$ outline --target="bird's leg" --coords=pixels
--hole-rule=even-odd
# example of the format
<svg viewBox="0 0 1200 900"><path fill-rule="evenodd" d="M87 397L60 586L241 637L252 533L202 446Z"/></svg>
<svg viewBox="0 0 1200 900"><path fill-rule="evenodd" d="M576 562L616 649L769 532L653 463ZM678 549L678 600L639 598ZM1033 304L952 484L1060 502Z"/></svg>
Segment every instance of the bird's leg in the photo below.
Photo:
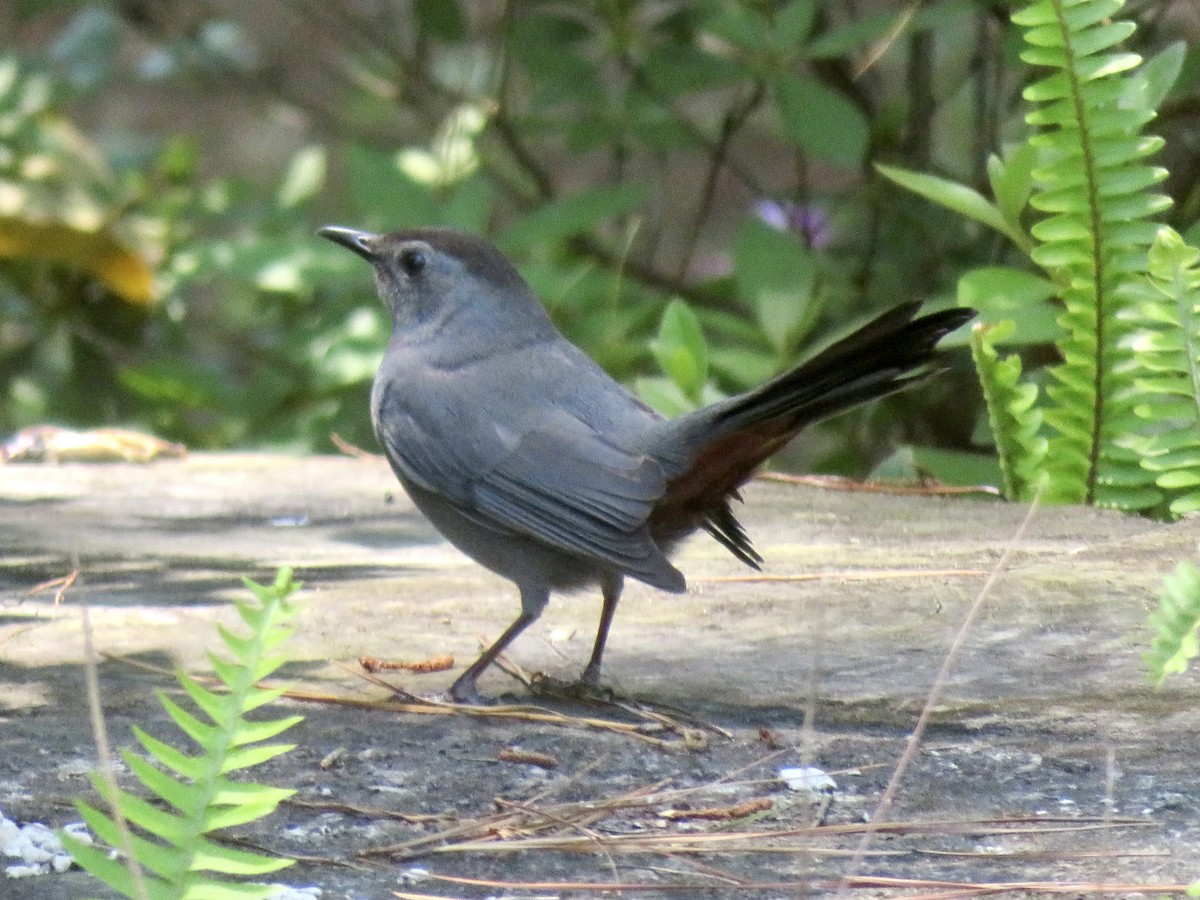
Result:
<svg viewBox="0 0 1200 900"><path fill-rule="evenodd" d="M588 685L596 685L599 681L602 659L609 631L623 588L624 576L616 572L605 577L602 584L603 605L591 657L582 674L581 680Z"/></svg>
<svg viewBox="0 0 1200 900"><path fill-rule="evenodd" d="M523 612L456 680L450 688L450 695L456 702L474 705L481 705L485 702L476 689L477 680L484 670L493 663L498 655L534 621L539 617L536 615Z"/></svg>

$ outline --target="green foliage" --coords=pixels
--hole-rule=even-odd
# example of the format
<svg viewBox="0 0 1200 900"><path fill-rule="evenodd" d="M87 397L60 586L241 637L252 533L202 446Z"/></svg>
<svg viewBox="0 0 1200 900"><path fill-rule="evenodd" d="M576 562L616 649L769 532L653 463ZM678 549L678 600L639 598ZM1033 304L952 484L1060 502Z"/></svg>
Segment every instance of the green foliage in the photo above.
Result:
<svg viewBox="0 0 1200 900"><path fill-rule="evenodd" d="M939 176L905 170L899 167L875 164L876 170L897 184L916 194L998 231L1023 249L1030 249L1031 243L1020 223L1006 216L999 206L989 201L978 191L970 187ZM1025 205L1022 199L1021 208Z"/></svg>
<svg viewBox="0 0 1200 900"><path fill-rule="evenodd" d="M1147 364L1135 337L1145 331L1148 253L1158 226L1153 220L1170 206L1170 199L1154 190L1168 175L1145 160L1163 147L1163 139L1140 134L1181 70L1181 47L1170 46L1139 71L1140 56L1118 48L1137 30L1134 22L1115 19L1123 0L1033 0L1015 12L1012 21L1023 29L1023 62L1052 71L1023 90L1024 99L1035 106L1025 117L1034 130L1025 144L989 161L988 174L995 200L950 181L909 172L885 171L888 177L1003 234L1045 271L1048 281L1007 266L968 271L960 280L959 299L979 305L987 321L1019 323L1001 334L977 332L975 356L1010 497L1027 497L1044 475L1048 502L1080 502L1133 510L1160 509L1164 490L1182 486L1180 472L1155 475L1147 469L1147 453L1183 441L1181 429L1194 427L1180 418L1166 424L1144 400ZM1053 339L1060 360L1045 369L1044 388L1020 381L1020 358L1000 358L994 346L1002 339L1026 347ZM1025 232L1026 204L1042 216Z"/></svg>
<svg viewBox="0 0 1200 900"><path fill-rule="evenodd" d="M0 312L0 429L35 423L63 409L84 423L120 403L115 367L97 349L93 333L103 333L110 345L123 351L143 338L146 319L160 296L153 268L161 252L157 222L129 211L141 188L113 172L89 141L57 112L64 87L47 74L13 56L0 55Z"/></svg>
<svg viewBox="0 0 1200 900"><path fill-rule="evenodd" d="M795 363L816 335L837 332L887 305L916 296L947 300L964 269L1029 269L990 234L996 227L1026 250L1036 151L1025 142L986 162L983 151L1018 133L1015 96L1006 86L1027 80L988 3L939 0L861 14L842 0L702 0L691 4L538 2L497 13L454 1L414 3L408 28L396 29L391 5L301 5L282 18L256 16L253 3L233 3L185 17L100 0L18 5L0 42L0 56L42 93L18 138L0 132L0 215L6 196L40 197L48 182L29 157L83 177L39 206L56 222L82 198L105 215L93 235L113 239L153 291L152 301L134 302L61 232L45 235L26 226L24 250L0 257L0 431L48 419L70 425L120 421L198 447L256 446L300 450L327 449L330 431L370 447L364 398L388 328L362 268L312 235L318 224L343 223L376 230L441 223L490 234L512 256L569 338L665 410L696 403L696 388L663 373L654 343L669 302L686 301L706 336L706 397L743 390ZM907 439L965 446L977 408L960 403L961 421L933 411L938 389L965 391L965 373L956 371L922 390L821 425L810 438L809 467L857 473ZM1139 70L1144 97L1120 98L1122 107L1154 109L1177 77L1195 94L1195 53L1172 40L1173 18L1157 17L1129 40L1168 47ZM923 183L989 226L957 227L954 219L863 176L867 158L940 175ZM1063 339L1053 298L1026 302L1006 346L1041 355L1044 341ZM294 53L294 35L321 35L305 53ZM67 124L71 142L50 141ZM1085 61L1105 52L1084 46Z"/></svg>
<svg viewBox="0 0 1200 900"><path fill-rule="evenodd" d="M152 900L175 898L265 898L273 892L270 886L221 877L263 875L291 865L290 860L234 849L212 840L213 832L268 816L293 790L231 779L231 774L260 764L292 749L294 745L265 743L300 721L300 716L250 720L246 714L278 698L283 691L257 685L286 660L275 650L292 632L283 624L298 611L290 597L300 586L292 581L290 569L282 568L269 587L245 580L258 603L236 601L238 613L251 632L241 635L219 628L232 660L209 656L224 692L212 692L180 671L178 680L204 718L193 714L159 691L159 700L174 722L197 745L199 753L188 754L135 727L136 738L156 765L127 749L122 755L128 767L157 802L150 802L125 790L108 799L129 827L134 855L143 873L146 895ZM126 863L112 859L104 852L63 834L63 842L78 864L127 897L138 897L137 880ZM122 833L113 817L81 801L76 806L94 833L113 848L123 848ZM103 795L109 794L103 779L93 775L93 783Z"/></svg>
<svg viewBox="0 0 1200 900"><path fill-rule="evenodd" d="M1180 563L1174 572L1164 578L1159 612L1150 616L1150 625L1156 633L1144 658L1152 677L1160 686L1169 675L1182 673L1186 670L1190 661L1200 653L1200 643L1197 636L1200 629L1200 569L1186 561Z"/></svg>
<svg viewBox="0 0 1200 900"><path fill-rule="evenodd" d="M1141 162L1163 145L1161 139L1140 137L1139 131L1155 114L1120 75L1141 63L1138 55L1111 49L1131 36L1135 23L1109 20L1122 3L1103 0L1068 5L1060 0L1040 0L1015 13L1012 20L1025 28L1024 61L1056 71L1025 89L1025 100L1041 105L1025 117L1038 130L1030 141L1040 151L1031 206L1047 215L1031 229L1039 243L1031 258L1054 276L1065 310L1059 321L1067 333L1058 345L1064 362L1050 368L1045 420L1050 429L1047 459L1048 498L1142 510L1160 501L1135 456L1116 445L1119 438L1140 429L1132 410L1131 362L1124 340L1131 331L1123 316L1138 288L1154 226L1149 220L1169 206L1169 199L1149 189L1166 178L1166 171Z"/></svg>
<svg viewBox="0 0 1200 900"><path fill-rule="evenodd" d="M794 356L817 322L823 310L824 298L817 290L818 270L814 254L793 235L770 227L761 221L747 220L743 225L733 249L734 275L739 298L750 306L763 335L781 360Z"/></svg>
<svg viewBox="0 0 1200 900"><path fill-rule="evenodd" d="M1037 406L1038 390L1036 385L1021 382L1021 359L1016 354L1001 358L996 349L996 343L1009 335L1015 328L1009 320L997 325L978 324L973 327L971 337L972 355L984 394L992 432L995 437L1002 476L1004 495L1011 499L1032 500L1044 482L1044 463L1048 442L1041 434L1042 415Z"/></svg>
<svg viewBox="0 0 1200 900"><path fill-rule="evenodd" d="M813 77L785 74L778 77L774 84L774 93L786 134L799 146L815 158L850 167L860 164L867 150L869 127L864 115L845 95L828 87Z"/></svg>
<svg viewBox="0 0 1200 900"><path fill-rule="evenodd" d="M547 203L508 229L504 236L504 246L509 252L518 253L540 245L552 244L589 231L602 222L631 212L645 202L647 193L643 186L626 184L599 187Z"/></svg>
<svg viewBox="0 0 1200 900"><path fill-rule="evenodd" d="M1169 510L1177 516L1200 510L1200 264L1200 250L1190 246L1173 229L1161 229L1149 253L1149 281L1153 289L1146 292L1137 312L1142 328L1129 339L1139 361L1134 412L1153 429L1153 434L1132 436L1128 442L1141 458L1143 466L1156 474L1156 484L1169 498Z"/></svg>
<svg viewBox="0 0 1200 900"><path fill-rule="evenodd" d="M651 349L661 367L693 404L701 403L703 390L708 378L708 355L707 346L697 315L681 300L673 300L664 312L658 335L651 345Z"/></svg>

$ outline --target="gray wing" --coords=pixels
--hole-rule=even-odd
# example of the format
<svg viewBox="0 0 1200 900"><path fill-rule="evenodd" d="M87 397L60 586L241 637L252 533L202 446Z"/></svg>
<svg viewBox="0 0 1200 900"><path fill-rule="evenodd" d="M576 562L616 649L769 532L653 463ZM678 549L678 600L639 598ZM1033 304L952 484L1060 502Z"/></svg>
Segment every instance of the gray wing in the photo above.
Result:
<svg viewBox="0 0 1200 900"><path fill-rule="evenodd" d="M545 409L512 430L485 420L469 420L444 401L436 416L415 415L407 402L389 390L381 399L385 426L376 430L392 465L402 477L445 498L483 526L531 537L567 552L610 565L652 585L669 590L683 590L684 580L649 536L647 519L666 488L662 467L650 456L618 447L581 420L561 410Z"/></svg>

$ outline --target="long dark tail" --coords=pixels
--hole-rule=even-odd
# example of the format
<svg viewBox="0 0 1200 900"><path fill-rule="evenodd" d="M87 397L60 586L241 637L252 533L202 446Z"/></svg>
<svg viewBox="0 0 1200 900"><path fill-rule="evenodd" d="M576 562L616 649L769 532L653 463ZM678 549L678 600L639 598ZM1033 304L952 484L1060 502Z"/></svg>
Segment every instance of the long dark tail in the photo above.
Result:
<svg viewBox="0 0 1200 900"><path fill-rule="evenodd" d="M671 480L650 521L652 535L667 546L696 528L704 528L741 560L756 568L761 561L728 504L757 468L805 426L868 401L898 392L931 373L938 341L976 315L973 309L952 309L913 319L921 304L914 302L892 309L794 369L749 392L695 412L668 423L660 457Z"/></svg>
<svg viewBox="0 0 1200 900"><path fill-rule="evenodd" d="M952 309L913 319L921 303L913 302L892 309L794 369L748 393L722 404L713 421L714 435L774 421L784 432L793 433L809 424L863 403L901 390L928 374L928 366L933 359L937 342L975 316L974 309Z"/></svg>

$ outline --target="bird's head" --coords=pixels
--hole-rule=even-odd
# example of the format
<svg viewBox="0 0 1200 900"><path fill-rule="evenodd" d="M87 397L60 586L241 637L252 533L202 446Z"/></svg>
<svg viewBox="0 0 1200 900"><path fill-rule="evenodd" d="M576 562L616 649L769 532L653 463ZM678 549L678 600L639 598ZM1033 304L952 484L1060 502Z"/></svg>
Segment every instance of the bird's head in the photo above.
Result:
<svg viewBox="0 0 1200 900"><path fill-rule="evenodd" d="M549 326L545 310L511 263L494 246L482 238L452 229L422 228L379 234L338 226L319 228L318 234L358 254L373 265L378 291L396 326L402 328L465 319L482 328Z"/></svg>

